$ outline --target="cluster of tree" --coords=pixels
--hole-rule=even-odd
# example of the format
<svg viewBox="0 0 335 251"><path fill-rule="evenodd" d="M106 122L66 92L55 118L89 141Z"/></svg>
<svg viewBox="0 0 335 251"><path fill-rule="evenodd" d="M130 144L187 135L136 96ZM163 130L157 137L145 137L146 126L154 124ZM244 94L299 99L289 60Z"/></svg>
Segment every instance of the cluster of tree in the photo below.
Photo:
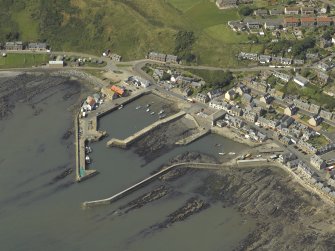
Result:
<svg viewBox="0 0 335 251"><path fill-rule="evenodd" d="M223 88L227 86L233 81L234 77L231 71L215 71L203 70L193 69L189 71L196 75L202 77L206 83L206 85L202 86L200 90L200 92L201 92L208 89L212 89Z"/></svg>
<svg viewBox="0 0 335 251"><path fill-rule="evenodd" d="M307 37L306 38L300 41L295 42L292 47L292 55L298 58L304 59L305 58L306 52L309 49L314 48L315 44L315 38Z"/></svg>
<svg viewBox="0 0 335 251"><path fill-rule="evenodd" d="M253 13L253 9L246 5L247 6L242 6L239 10L239 14L243 16L248 16L252 14Z"/></svg>
<svg viewBox="0 0 335 251"><path fill-rule="evenodd" d="M322 34L322 38L327 39L325 40L330 40L333 36L335 32L335 28L334 27L330 27Z"/></svg>
<svg viewBox="0 0 335 251"><path fill-rule="evenodd" d="M193 43L194 44L196 39L194 33L191 31L179 31L176 36L175 43L175 49L174 53L179 56L179 58L186 60L188 62L190 62L195 61L196 57L192 52Z"/></svg>

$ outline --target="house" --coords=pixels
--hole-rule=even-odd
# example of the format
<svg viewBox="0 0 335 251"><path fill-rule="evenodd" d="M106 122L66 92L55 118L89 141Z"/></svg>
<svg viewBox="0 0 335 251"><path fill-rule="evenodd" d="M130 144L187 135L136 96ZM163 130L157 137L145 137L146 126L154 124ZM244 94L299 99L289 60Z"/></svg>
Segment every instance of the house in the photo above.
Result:
<svg viewBox="0 0 335 251"><path fill-rule="evenodd" d="M285 15L298 15L300 11L301 10L297 7L285 7L284 10Z"/></svg>
<svg viewBox="0 0 335 251"><path fill-rule="evenodd" d="M269 63L271 60L271 56L267 55L260 55L259 58L259 62L262 64Z"/></svg>
<svg viewBox="0 0 335 251"><path fill-rule="evenodd" d="M302 17L300 18L301 26L304 27L312 27L316 25L316 20L317 22L316 18L312 17Z"/></svg>
<svg viewBox="0 0 335 251"><path fill-rule="evenodd" d="M308 121L309 124L315 127L316 126L317 126L322 122L322 118L318 115L315 115L311 117Z"/></svg>
<svg viewBox="0 0 335 251"><path fill-rule="evenodd" d="M261 23L257 21L248 21L247 24L248 29L250 30L255 29L259 29L261 27Z"/></svg>
<svg viewBox="0 0 335 251"><path fill-rule="evenodd" d="M310 159L310 161L311 165L315 167L316 168L320 169L324 169L326 166L326 162L320 157L316 155L313 155Z"/></svg>
<svg viewBox="0 0 335 251"><path fill-rule="evenodd" d="M216 4L219 9L225 9L237 7L238 3L238 0L216 0Z"/></svg>
<svg viewBox="0 0 335 251"><path fill-rule="evenodd" d="M221 128L226 126L227 124L228 123L224 120L219 120L217 121L216 122L216 126L217 126Z"/></svg>
<svg viewBox="0 0 335 251"><path fill-rule="evenodd" d="M306 58L312 60L318 60L319 58L319 54L317 53L306 53Z"/></svg>
<svg viewBox="0 0 335 251"><path fill-rule="evenodd" d="M212 126L215 126L217 121L225 117L226 113L226 112L221 110L219 111L218 111L211 115L212 122Z"/></svg>
<svg viewBox="0 0 335 251"><path fill-rule="evenodd" d="M323 16L318 16L316 22L317 20L317 26L331 26L329 25L333 24L333 19L331 17Z"/></svg>
<svg viewBox="0 0 335 251"><path fill-rule="evenodd" d="M148 59L158 61L165 62L166 60L166 54L154 52L149 52L148 57Z"/></svg>
<svg viewBox="0 0 335 251"><path fill-rule="evenodd" d="M285 65L291 65L292 63L292 59L288 58L282 58L281 61L282 64Z"/></svg>
<svg viewBox="0 0 335 251"><path fill-rule="evenodd" d="M241 102L244 104L250 104L252 102L253 98L250 94L246 93L244 93L241 98Z"/></svg>
<svg viewBox="0 0 335 251"><path fill-rule="evenodd" d="M62 60L51 60L50 62L49 60L48 66L53 68L64 67L64 61Z"/></svg>
<svg viewBox="0 0 335 251"><path fill-rule="evenodd" d="M301 7L301 15L313 15L315 11L316 10L312 7Z"/></svg>
<svg viewBox="0 0 335 251"><path fill-rule="evenodd" d="M278 121L272 120L267 119L263 117L259 117L257 121L262 127L274 129L279 123Z"/></svg>
<svg viewBox="0 0 335 251"><path fill-rule="evenodd" d="M258 115L252 111L249 110L249 111L243 113L243 116L245 119L246 120L253 123L257 121L258 117Z"/></svg>
<svg viewBox="0 0 335 251"><path fill-rule="evenodd" d="M241 21L228 21L228 25L232 30L236 32L238 31L242 31L246 30L246 23L245 23Z"/></svg>
<svg viewBox="0 0 335 251"><path fill-rule="evenodd" d="M301 100L297 99L293 99L295 100L293 101L295 105L299 108L304 110L309 111L310 107L310 104Z"/></svg>
<svg viewBox="0 0 335 251"><path fill-rule="evenodd" d="M241 96L245 93L249 93L251 92L250 87L249 89L246 85L240 84L236 89L236 93L240 95Z"/></svg>
<svg viewBox="0 0 335 251"><path fill-rule="evenodd" d="M184 95L188 97L189 95L190 97L193 93L193 90L189 87L188 87L184 89Z"/></svg>
<svg viewBox="0 0 335 251"><path fill-rule="evenodd" d="M273 76L274 76L284 81L285 82L290 82L288 81L292 78L291 77L290 75L275 71L273 72Z"/></svg>
<svg viewBox="0 0 335 251"><path fill-rule="evenodd" d="M237 117L231 116L227 114L226 116L226 120L227 120L229 125L234 127L237 128L242 128L245 124L241 119Z"/></svg>
<svg viewBox="0 0 335 251"><path fill-rule="evenodd" d="M327 74L320 71L317 72L318 78L323 84L327 84L329 79L329 75L327 75Z"/></svg>
<svg viewBox="0 0 335 251"><path fill-rule="evenodd" d="M300 75L297 74L294 78L293 81L299 85L303 87L309 83L309 80L305 78Z"/></svg>
<svg viewBox="0 0 335 251"><path fill-rule="evenodd" d="M311 153L316 154L318 151L314 146L307 142L301 139L297 142L297 145L300 149L309 153Z"/></svg>
<svg viewBox="0 0 335 251"><path fill-rule="evenodd" d="M221 100L213 100L209 102L209 107L220 110L223 110L229 112L227 111L231 110L231 107L233 107L229 104Z"/></svg>
<svg viewBox="0 0 335 251"><path fill-rule="evenodd" d="M203 103L207 103L209 101L209 97L206 95L208 94L198 93L195 98L196 101Z"/></svg>
<svg viewBox="0 0 335 251"><path fill-rule="evenodd" d="M332 112L327 111L322 109L320 112L320 114L319 114L321 118L329 120L332 120L333 115Z"/></svg>
<svg viewBox="0 0 335 251"><path fill-rule="evenodd" d="M299 164L300 160L296 159L294 160L289 161L286 163L287 167L292 168L290 169L297 167Z"/></svg>
<svg viewBox="0 0 335 251"><path fill-rule="evenodd" d="M269 104L273 101L273 97L268 93L264 94L260 99L260 103L261 102L265 104Z"/></svg>
<svg viewBox="0 0 335 251"><path fill-rule="evenodd" d="M272 9L270 10L269 11L270 15L282 15L283 14L283 10L281 9Z"/></svg>
<svg viewBox="0 0 335 251"><path fill-rule="evenodd" d="M112 100L113 100L114 94L115 94L111 89L110 87L104 87L101 89L101 93L108 98Z"/></svg>
<svg viewBox="0 0 335 251"><path fill-rule="evenodd" d="M225 93L225 99L229 101L233 100L234 98L235 100L236 94L235 90L232 89L228 91Z"/></svg>
<svg viewBox="0 0 335 251"><path fill-rule="evenodd" d="M319 44L321 48L327 48L331 46L332 46L332 39L326 40L328 39L322 38L320 38Z"/></svg>
<svg viewBox="0 0 335 251"><path fill-rule="evenodd" d="M95 109L96 104L96 100L91 96L88 96L86 100L86 106L84 107L88 108L86 109L90 111Z"/></svg>
<svg viewBox="0 0 335 251"><path fill-rule="evenodd" d="M166 57L166 61L164 62L171 63L178 63L178 57L174 55L167 54Z"/></svg>
<svg viewBox="0 0 335 251"><path fill-rule="evenodd" d="M233 106L231 109L230 113L235 116L242 116L243 112L242 109L237 107Z"/></svg>
<svg viewBox="0 0 335 251"><path fill-rule="evenodd" d="M292 116L296 114L298 112L298 108L293 104L290 105L284 109L284 114L288 116Z"/></svg>
<svg viewBox="0 0 335 251"><path fill-rule="evenodd" d="M288 18L284 18L284 26L287 27L295 27L299 26L300 22L301 21L297 18L291 17L286 17Z"/></svg>
<svg viewBox="0 0 335 251"><path fill-rule="evenodd" d="M261 27L261 23L258 21L248 21L247 24L248 29L259 29Z"/></svg>
<svg viewBox="0 0 335 251"><path fill-rule="evenodd" d="M318 114L321 108L321 107L315 104L311 103L310 106L309 110L308 111L314 114Z"/></svg>
<svg viewBox="0 0 335 251"><path fill-rule="evenodd" d="M111 60L116 62L120 62L122 58L120 55L116 54L112 53L114 54L111 54L110 59L111 57Z"/></svg>
<svg viewBox="0 0 335 251"><path fill-rule="evenodd" d="M324 62L320 62L317 66L318 68L324 71L327 71L331 69L331 66Z"/></svg>
<svg viewBox="0 0 335 251"><path fill-rule="evenodd" d="M216 89L209 91L207 94L208 96L211 100L217 97L218 97L223 94L223 90L221 89Z"/></svg>
<svg viewBox="0 0 335 251"><path fill-rule="evenodd" d="M112 85L111 90L116 93L116 94L120 96L124 96L125 94L125 89L121 87L114 85Z"/></svg>
<svg viewBox="0 0 335 251"><path fill-rule="evenodd" d="M294 121L295 120L291 117L287 115L284 115L281 120L280 123L280 127L283 128L288 128Z"/></svg>
<svg viewBox="0 0 335 251"><path fill-rule="evenodd" d="M238 59L246 59L256 61L258 61L258 55L255 53L250 53L240 52L238 57L240 58Z"/></svg>
<svg viewBox="0 0 335 251"><path fill-rule="evenodd" d="M28 46L28 50L35 51L46 51L47 49L47 44L45 43L29 43Z"/></svg>
<svg viewBox="0 0 335 251"><path fill-rule="evenodd" d="M329 152L335 150L335 143L329 143L331 144L327 144L327 145L322 147L318 150L317 154L321 155Z"/></svg>
<svg viewBox="0 0 335 251"><path fill-rule="evenodd" d="M267 140L267 135L259 131L258 130L257 135L258 141L262 143L263 142Z"/></svg>
<svg viewBox="0 0 335 251"><path fill-rule="evenodd" d="M304 64L304 60L300 59L294 59L293 62L294 64L299 65L303 65Z"/></svg>
<svg viewBox="0 0 335 251"><path fill-rule="evenodd" d="M17 41L15 42L6 42L5 45L5 50L9 51L12 50L23 50L23 42L21 41Z"/></svg>
<svg viewBox="0 0 335 251"><path fill-rule="evenodd" d="M259 16L264 16L268 15L268 10L266 9L258 9L254 11L254 15Z"/></svg>

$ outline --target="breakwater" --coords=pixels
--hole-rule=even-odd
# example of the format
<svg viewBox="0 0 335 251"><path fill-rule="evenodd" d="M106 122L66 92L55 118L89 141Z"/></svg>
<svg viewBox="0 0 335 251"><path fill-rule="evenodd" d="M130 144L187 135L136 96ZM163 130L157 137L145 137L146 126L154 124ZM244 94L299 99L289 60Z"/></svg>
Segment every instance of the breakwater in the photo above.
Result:
<svg viewBox="0 0 335 251"><path fill-rule="evenodd" d="M141 138L145 136L153 130L165 124L173 121L187 114L183 111L181 111L177 113L166 118L160 120L156 122L141 130L127 138L123 140L114 138L108 141L107 144L108 147L117 147L125 149L131 145L132 143Z"/></svg>

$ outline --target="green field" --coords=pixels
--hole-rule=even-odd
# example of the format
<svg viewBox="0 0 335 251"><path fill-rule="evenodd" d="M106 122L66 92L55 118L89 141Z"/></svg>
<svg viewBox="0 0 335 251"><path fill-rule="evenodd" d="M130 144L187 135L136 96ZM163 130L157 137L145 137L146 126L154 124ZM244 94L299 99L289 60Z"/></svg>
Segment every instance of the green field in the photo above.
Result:
<svg viewBox="0 0 335 251"><path fill-rule="evenodd" d="M85 0L60 0L56 1L20 0L16 1L0 0L0 6L4 7L0 16L0 41L6 41L10 31L15 34L19 33L19 39L26 41L46 40L54 51L76 51L99 55L107 48L113 52L121 55L125 61L144 58L149 51L157 51L165 53L175 53L176 34L180 31L189 31L194 33L195 41L189 53L196 56L195 63L225 67L236 67L239 63L234 56L241 51L248 51L259 52L263 49L263 45L254 45L248 44L248 38L246 34L237 34L229 29L226 23L230 20L240 20L238 9L220 10L216 7L215 2L210 0L134 0L130 1L114 0L101 0L97 1ZM262 6L267 1L259 0L255 3Z"/></svg>
<svg viewBox="0 0 335 251"><path fill-rule="evenodd" d="M11 54L8 54L7 57L0 57L0 68L21 68L36 66L47 63L49 59L49 56L45 54L24 54L15 53Z"/></svg>
<svg viewBox="0 0 335 251"><path fill-rule="evenodd" d="M183 12L184 12L191 8L195 5L199 3L205 1L206 3L206 0L182 0L184 1L178 0L169 0L169 3L177 9Z"/></svg>

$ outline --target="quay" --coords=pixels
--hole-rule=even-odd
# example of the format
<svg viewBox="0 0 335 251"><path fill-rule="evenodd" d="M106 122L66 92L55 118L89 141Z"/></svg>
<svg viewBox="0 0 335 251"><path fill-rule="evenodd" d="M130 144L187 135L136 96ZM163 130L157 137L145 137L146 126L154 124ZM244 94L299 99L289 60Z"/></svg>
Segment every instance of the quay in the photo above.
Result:
<svg viewBox="0 0 335 251"><path fill-rule="evenodd" d="M165 124L173 121L187 114L183 111L181 111L177 113L161 120L157 121L154 123L139 131L125 139L124 140L113 138L107 142L107 146L110 147L117 147L125 149L131 145L132 143L141 138L145 136L153 130Z"/></svg>
<svg viewBox="0 0 335 251"><path fill-rule="evenodd" d="M178 145L186 145L190 144L195 141L208 134L211 132L209 129L201 129L199 132L192 135L183 139L178 140L175 144Z"/></svg>

